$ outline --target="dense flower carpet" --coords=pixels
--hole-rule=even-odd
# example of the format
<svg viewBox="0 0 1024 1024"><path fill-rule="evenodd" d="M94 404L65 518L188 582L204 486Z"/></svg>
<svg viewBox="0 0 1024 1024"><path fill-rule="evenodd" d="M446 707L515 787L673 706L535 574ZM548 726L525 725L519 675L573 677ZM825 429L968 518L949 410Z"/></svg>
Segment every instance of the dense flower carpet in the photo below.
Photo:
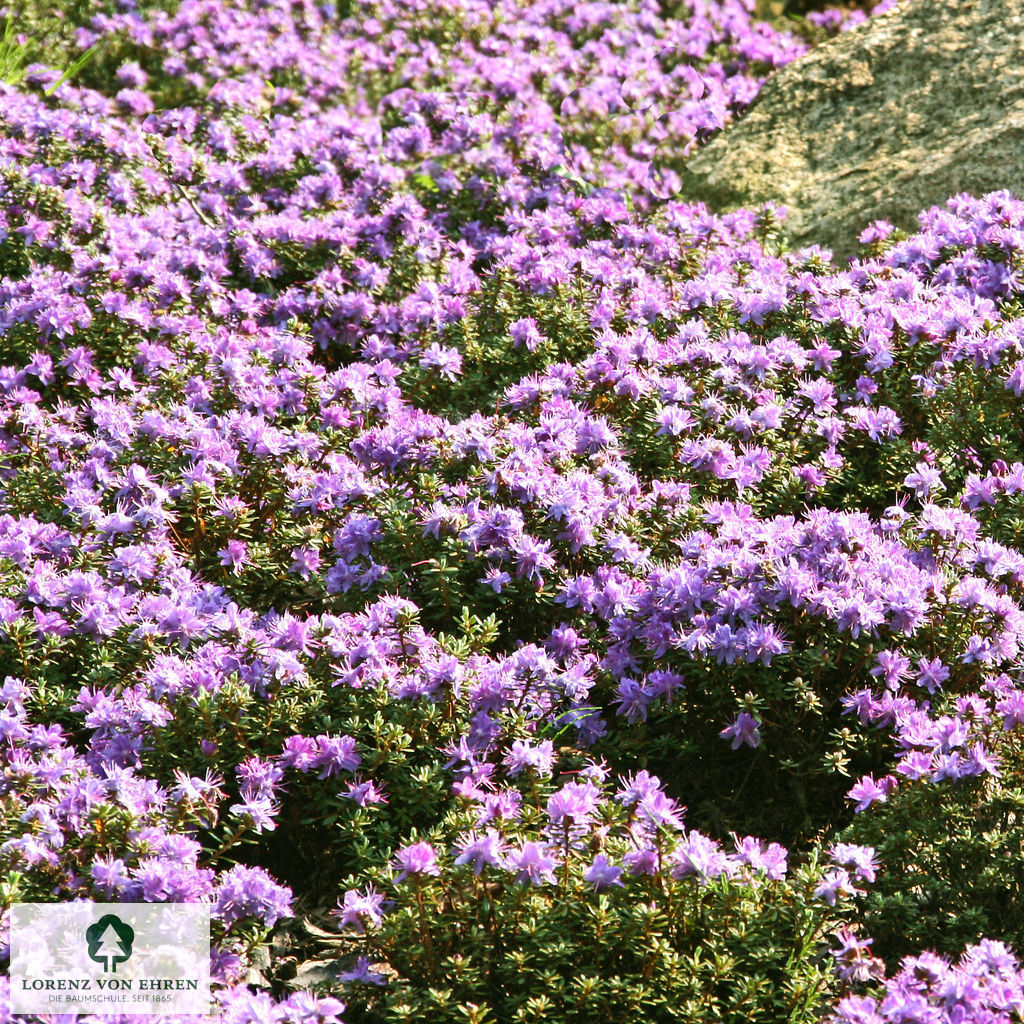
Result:
<svg viewBox="0 0 1024 1024"><path fill-rule="evenodd" d="M205 902L213 909L214 1020L235 1024L573 1024L661 1022L1004 1024L1024 1014L1024 732L1024 417L1024 205L1010 194L961 195L922 213L916 234L866 224L854 260L786 243L784 211L771 206L719 215L678 193L686 156L748 107L771 72L866 15L837 11L763 24L743 1L569 0L184 0L174 3L71 3L32 26L51 58L29 61L0 86L0 932L15 902ZM79 1015L24 1020L193 1022L196 1018Z"/></svg>

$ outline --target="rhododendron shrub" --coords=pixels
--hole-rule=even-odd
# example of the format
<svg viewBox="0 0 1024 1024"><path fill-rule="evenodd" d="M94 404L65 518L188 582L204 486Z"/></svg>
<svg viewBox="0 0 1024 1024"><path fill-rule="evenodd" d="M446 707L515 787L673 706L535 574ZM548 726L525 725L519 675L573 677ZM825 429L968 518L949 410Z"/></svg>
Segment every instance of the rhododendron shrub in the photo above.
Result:
<svg viewBox="0 0 1024 1024"><path fill-rule="evenodd" d="M865 933L873 938L873 951L891 965L926 948L954 958L979 935L989 936L1017 949L1024 943L1016 896L1022 886L1020 853L1022 842L1018 739L998 737L1004 726L998 712L982 729L992 737L992 748L999 753L999 774L964 779L955 786L943 785L934 771L901 780L901 787L871 813L859 814L843 834L851 840L876 846L881 867L862 904ZM948 762L958 751L955 746L940 760Z"/></svg>
<svg viewBox="0 0 1024 1024"><path fill-rule="evenodd" d="M785 848L745 836L728 847L685 825L685 809L665 793L656 777L643 770L611 786L606 766L586 762L555 777L556 754L552 742L514 741L499 766L459 772L456 806L422 839L415 829L387 863L351 876L334 912L355 965L339 976L357 987L366 1003L352 1018L446 1019L456 1005L507 1019L588 1018L597 1004L618 1015L641 1002L656 1019L732 1017L742 1009L753 1019L774 1019L783 1012L804 1020L832 988L832 974L813 958L787 974L795 948L810 953L852 908L851 899L864 895L857 879L873 879L873 851L866 847L835 848L826 865L804 864L790 879ZM584 978L579 976L579 947L607 949ZM721 945L713 962L702 956L711 928ZM363 850L361 863L372 864L380 850Z"/></svg>
<svg viewBox="0 0 1024 1024"><path fill-rule="evenodd" d="M0 923L12 902L78 899L207 902L213 910L214 1021L694 1020L997 1021L1019 1010L1017 883L1024 503L1022 288L1024 204L1007 193L958 197L923 213L916 233L866 224L855 260L786 243L784 211L772 206L723 214L673 198L687 155L746 108L768 74L859 16L825 12L793 34L755 20L747 3L453 3L445 5L188 0L175 4L32 5L23 74L0 90ZM62 55L97 48L73 74Z"/></svg>
<svg viewBox="0 0 1024 1024"><path fill-rule="evenodd" d="M574 772L571 781L534 780L533 799L507 800L517 789L472 793L448 824L452 846L422 840L404 847L367 888L347 890L334 913L358 956L354 968L344 975L366 1001L349 1019L448 1020L453 1005L479 1020L593 1020L597 1011L618 1018L640 1010L650 1020L815 1020L834 979L829 965L811 955L864 892L858 883L873 876L872 850L862 846L836 847L821 865L814 860L791 871L784 847L744 836L725 846L685 824L685 810L666 794L659 779L644 770L613 782L604 766L590 762ZM537 773L513 757L506 774Z"/></svg>

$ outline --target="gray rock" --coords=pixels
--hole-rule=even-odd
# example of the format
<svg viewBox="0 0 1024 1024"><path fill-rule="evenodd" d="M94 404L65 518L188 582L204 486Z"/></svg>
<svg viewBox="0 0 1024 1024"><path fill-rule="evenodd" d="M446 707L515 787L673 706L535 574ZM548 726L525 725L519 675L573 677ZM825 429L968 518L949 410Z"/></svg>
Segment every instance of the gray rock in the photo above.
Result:
<svg viewBox="0 0 1024 1024"><path fill-rule="evenodd" d="M964 191L977 195L1005 188L1024 196L1024 5L1018 0L904 0L894 8L820 46L772 76L747 114L689 160L683 178L683 198L703 200L718 211L773 200L788 206L787 231L797 244L822 244L843 256L857 250L857 234L874 219L884 218L903 228L916 229L919 211Z"/></svg>
<svg viewBox="0 0 1024 1024"><path fill-rule="evenodd" d="M312 989L319 985L335 982L338 974L343 968L342 960L309 960L298 965L294 978L287 982L288 987L295 989Z"/></svg>

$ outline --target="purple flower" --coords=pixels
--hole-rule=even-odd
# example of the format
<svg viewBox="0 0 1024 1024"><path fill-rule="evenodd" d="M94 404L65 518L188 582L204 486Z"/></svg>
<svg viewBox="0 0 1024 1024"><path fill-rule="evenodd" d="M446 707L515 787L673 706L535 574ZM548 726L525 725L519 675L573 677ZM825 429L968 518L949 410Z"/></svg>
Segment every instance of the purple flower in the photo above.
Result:
<svg viewBox="0 0 1024 1024"><path fill-rule="evenodd" d="M551 547L550 543L546 541L540 541L528 536L522 536L512 543L512 551L516 558L516 574L526 579L534 581L539 587L545 581L541 571L555 567L555 557L550 553Z"/></svg>
<svg viewBox="0 0 1024 1024"><path fill-rule="evenodd" d="M904 481L904 485L914 490L918 497L925 498L933 491L940 491L945 490L940 471L935 467L923 462L919 462L912 473L908 474Z"/></svg>
<svg viewBox="0 0 1024 1024"><path fill-rule="evenodd" d="M1008 731L1019 725L1024 725L1024 691L1012 690L1003 697L996 705L996 711L1003 716L1003 731Z"/></svg>
<svg viewBox="0 0 1024 1024"><path fill-rule="evenodd" d="M858 877L869 883L875 881L877 865L874 848L852 844L836 843L831 847L829 852L832 860L840 866L853 869Z"/></svg>
<svg viewBox="0 0 1024 1024"><path fill-rule="evenodd" d="M509 333L515 348L524 345L531 352L535 351L537 347L543 339L536 322L532 316L514 321L509 328Z"/></svg>
<svg viewBox="0 0 1024 1024"><path fill-rule="evenodd" d="M903 775L912 780L919 779L931 773L933 769L933 757L931 752L913 750L904 755L896 767L896 772Z"/></svg>
<svg viewBox="0 0 1024 1024"><path fill-rule="evenodd" d="M498 832L494 830L489 830L483 835L470 833L461 837L456 846L458 854L453 863L457 866L472 864L474 875L479 876L486 865L503 866L504 845Z"/></svg>
<svg viewBox="0 0 1024 1024"><path fill-rule="evenodd" d="M445 347L435 343L426 348L419 360L420 365L426 368L437 370L441 376L453 381L462 373L462 356L456 349Z"/></svg>
<svg viewBox="0 0 1024 1024"><path fill-rule="evenodd" d="M241 794L244 798L253 797L273 799L281 787L284 776L284 769L278 761L264 760L256 756L245 759L236 769L236 774L239 780Z"/></svg>
<svg viewBox="0 0 1024 1024"><path fill-rule="evenodd" d="M852 885L849 874L844 868L836 868L823 875L821 880L813 892L816 897L825 899L830 906L834 906L838 897L846 895L856 895L859 891Z"/></svg>
<svg viewBox="0 0 1024 1024"><path fill-rule="evenodd" d="M1001 777L1001 772L999 766L1000 762L997 756L990 753L982 743L973 743L969 749L970 757L964 761L962 768L962 775L971 776L989 774L995 777Z"/></svg>
<svg viewBox="0 0 1024 1024"><path fill-rule="evenodd" d="M277 1011L283 1024L343 1024L340 1015L345 1008L345 1003L330 996L317 996L307 991L299 991L293 993L278 1004Z"/></svg>
<svg viewBox="0 0 1024 1024"><path fill-rule="evenodd" d="M298 547L291 550L292 561L288 571L297 575L304 581L319 570L321 563L321 555L317 549L306 547Z"/></svg>
<svg viewBox="0 0 1024 1024"><path fill-rule="evenodd" d="M479 582L483 583L489 586L498 594L502 593L504 586L508 584L512 578L510 574L500 569L500 567L492 566L487 571L484 577L480 578Z"/></svg>
<svg viewBox="0 0 1024 1024"><path fill-rule="evenodd" d="M229 809L231 814L240 817L247 818L257 834L274 831L276 827L276 816L279 812L279 807L266 797L252 795L243 802L231 805Z"/></svg>
<svg viewBox="0 0 1024 1024"><path fill-rule="evenodd" d="M519 850L512 850L506 858L506 867L516 873L516 880L521 883L529 882L534 885L555 881L554 869L556 862L543 844L533 841L525 841Z"/></svg>
<svg viewBox="0 0 1024 1024"><path fill-rule="evenodd" d="M227 547L216 552L220 557L220 564L231 569L233 573L238 574L247 562L248 550L247 545L241 541L233 539L229 541Z"/></svg>
<svg viewBox="0 0 1024 1024"><path fill-rule="evenodd" d="M364 892L350 889L346 891L343 899L338 901L338 908L330 913L339 919L339 928L353 927L357 933L363 934L368 928L378 928L383 921L385 900L382 894L378 892L370 884Z"/></svg>
<svg viewBox="0 0 1024 1024"><path fill-rule="evenodd" d="M130 880L124 860L109 855L96 858L91 865L90 872L96 887L105 899L109 901L128 886Z"/></svg>
<svg viewBox="0 0 1024 1024"><path fill-rule="evenodd" d="M638 850L630 851L624 855L623 860L630 876L653 875L657 873L659 866L659 855L655 848L644 847Z"/></svg>
<svg viewBox="0 0 1024 1024"><path fill-rule="evenodd" d="M534 772L540 777L550 777L556 755L553 742L549 740L541 741L538 745L533 745L527 740L518 739L513 741L510 751L505 755L504 762L507 766L509 777L515 778L528 768Z"/></svg>
<svg viewBox="0 0 1024 1024"><path fill-rule="evenodd" d="M778 880L785 878L787 871L787 850L779 844L771 842L766 849L759 839L748 836L736 841L737 859L771 879Z"/></svg>
<svg viewBox="0 0 1024 1024"><path fill-rule="evenodd" d="M717 842L695 831L691 831L685 841L671 854L674 865L671 872L673 878L680 879L694 874L705 880L724 875L730 876L735 873L736 865L721 851Z"/></svg>
<svg viewBox="0 0 1024 1024"><path fill-rule="evenodd" d="M302 772L307 772L313 765L319 749L317 741L310 737L299 735L293 735L286 738L279 760L279 764L293 767Z"/></svg>
<svg viewBox="0 0 1024 1024"><path fill-rule="evenodd" d="M937 689L941 689L943 684L950 678L950 670L937 658L930 660L921 657L917 663L919 684L928 690L928 694L934 694Z"/></svg>
<svg viewBox="0 0 1024 1024"><path fill-rule="evenodd" d="M395 883L400 882L410 875L419 877L427 875L436 876L440 874L440 868L437 862L434 848L428 842L418 842L399 850L394 859L394 865L400 872L395 879Z"/></svg>
<svg viewBox="0 0 1024 1024"><path fill-rule="evenodd" d="M317 751L311 762L311 767L320 769L318 778L325 779L343 771L355 772L361 764L361 757L355 750L356 742L351 736L333 737L325 735L316 736Z"/></svg>
<svg viewBox="0 0 1024 1024"><path fill-rule="evenodd" d="M590 867L584 874L584 881L594 885L595 891L613 886L624 886L619 877L622 873L622 868L611 864L604 854L598 854Z"/></svg>
<svg viewBox="0 0 1024 1024"><path fill-rule="evenodd" d="M482 801L483 805L477 815L477 825L482 826L496 820L512 820L518 818L521 812L522 794L515 790L503 790L495 793L485 794Z"/></svg>
<svg viewBox="0 0 1024 1024"><path fill-rule="evenodd" d="M645 770L640 770L636 774L619 779L622 787L616 794L616 798L623 806L628 807L635 805L649 795L660 792L661 780Z"/></svg>
<svg viewBox="0 0 1024 1024"><path fill-rule="evenodd" d="M854 811L861 812L874 802L886 802L890 793L897 787L898 781L892 776L886 776L876 782L872 775L867 775L860 780L848 791L847 798L857 801Z"/></svg>
<svg viewBox="0 0 1024 1024"><path fill-rule="evenodd" d="M883 241L891 235L894 229L893 225L889 222L881 219L874 221L866 228L861 233L858 240L863 244L868 244Z"/></svg>
<svg viewBox="0 0 1024 1024"><path fill-rule="evenodd" d="M599 788L588 782L584 783L570 782L551 796L547 802L547 810L552 826L568 825L581 826L587 825L595 811L601 794Z"/></svg>
<svg viewBox="0 0 1024 1024"><path fill-rule="evenodd" d="M744 743L755 749L760 743L760 722L753 716L746 712L741 712L734 723L721 731L719 735L723 738L732 740L731 749L736 750Z"/></svg>
<svg viewBox="0 0 1024 1024"><path fill-rule="evenodd" d="M275 883L262 868L237 865L221 876L215 895L214 913L228 928L239 921L251 918L256 919L268 927L272 926L282 917L290 916L292 895L290 890Z"/></svg>
<svg viewBox="0 0 1024 1024"><path fill-rule="evenodd" d="M680 832L684 828L683 810L674 799L670 798L661 790L654 790L645 794L640 800L637 806L637 817L639 821L653 828L668 828Z"/></svg>
<svg viewBox="0 0 1024 1024"><path fill-rule="evenodd" d="M351 970L339 973L336 977L338 981L345 983L358 982L380 986L387 985L387 975L379 969L382 965L373 964L365 957L360 956Z"/></svg>
<svg viewBox="0 0 1024 1024"><path fill-rule="evenodd" d="M370 805L388 802L385 791L380 788L377 783L372 780L355 781L347 786L342 795L354 801L358 806L363 807Z"/></svg>
<svg viewBox="0 0 1024 1024"><path fill-rule="evenodd" d="M897 689L899 682L909 674L910 662L909 658L891 650L883 650L876 657L877 666L870 670L870 674L875 677L882 676L887 686L892 689Z"/></svg>
<svg viewBox="0 0 1024 1024"><path fill-rule="evenodd" d="M885 964L870 953L869 948L872 944L872 939L861 940L849 929L843 926L835 933L840 943L840 947L830 951L836 962L837 974L842 981L865 982L873 979L878 981L884 977Z"/></svg>

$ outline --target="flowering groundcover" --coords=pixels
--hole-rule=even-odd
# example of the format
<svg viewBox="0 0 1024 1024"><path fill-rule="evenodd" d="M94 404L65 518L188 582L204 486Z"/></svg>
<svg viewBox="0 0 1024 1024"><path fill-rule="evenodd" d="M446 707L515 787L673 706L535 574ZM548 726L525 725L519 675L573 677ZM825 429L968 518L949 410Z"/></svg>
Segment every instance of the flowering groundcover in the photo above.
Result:
<svg viewBox="0 0 1024 1024"><path fill-rule="evenodd" d="M868 224L851 263L785 244L783 211L769 207L720 215L676 195L686 155L744 111L770 72L864 15L831 10L786 29L758 22L740 0L592 2L185 0L175 4L109 1L24 9L0 58L0 759L0 927L15 901L209 902L214 916L215 1022L810 1022L996 1024L1024 1014L1024 918L1014 904L1024 882L1024 554L1024 205L1011 195L959 196L922 214L916 234Z"/></svg>

